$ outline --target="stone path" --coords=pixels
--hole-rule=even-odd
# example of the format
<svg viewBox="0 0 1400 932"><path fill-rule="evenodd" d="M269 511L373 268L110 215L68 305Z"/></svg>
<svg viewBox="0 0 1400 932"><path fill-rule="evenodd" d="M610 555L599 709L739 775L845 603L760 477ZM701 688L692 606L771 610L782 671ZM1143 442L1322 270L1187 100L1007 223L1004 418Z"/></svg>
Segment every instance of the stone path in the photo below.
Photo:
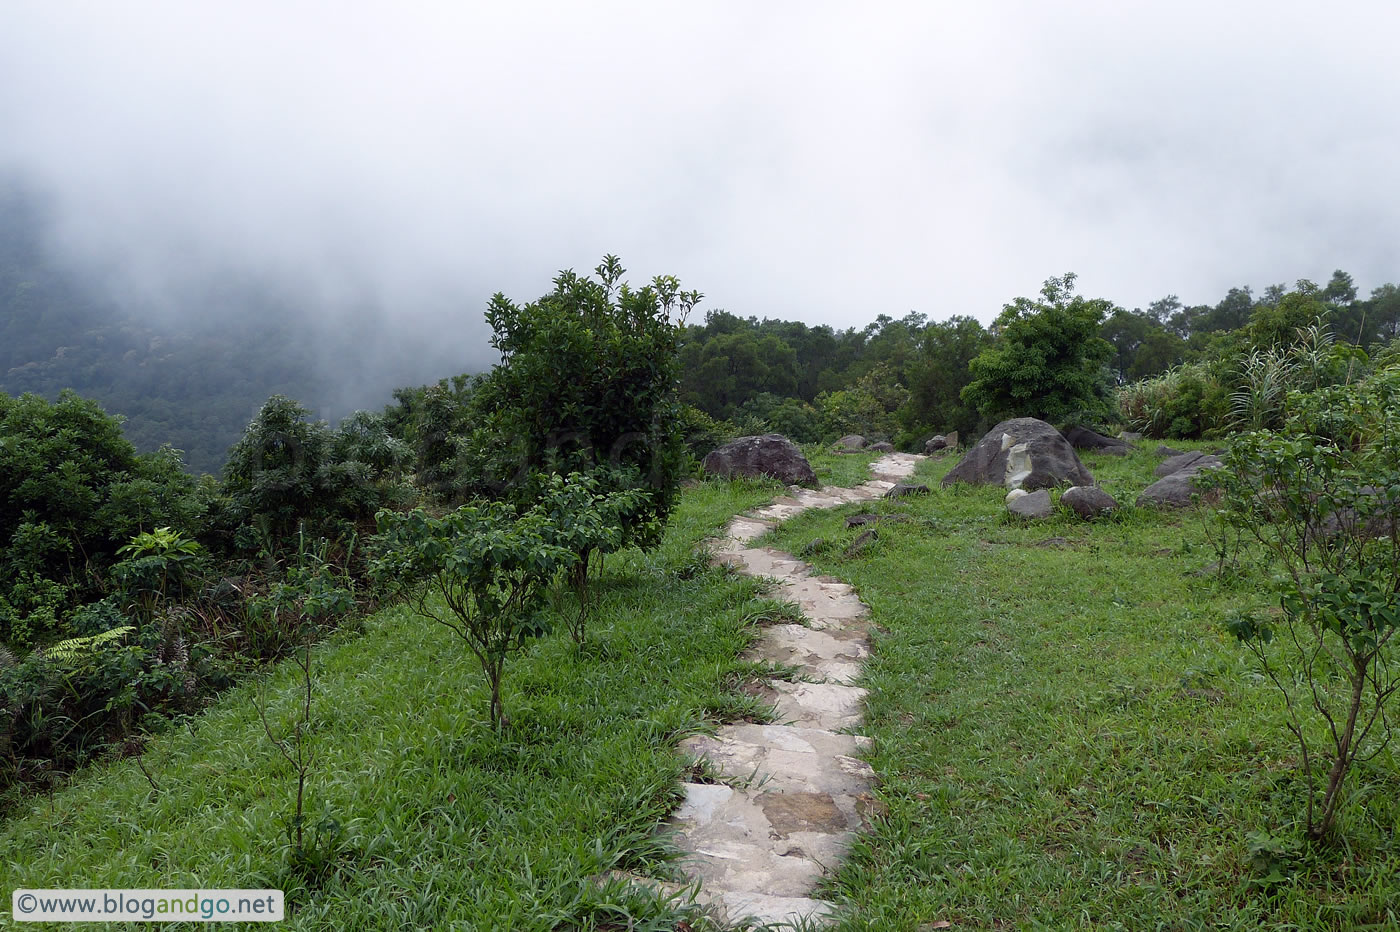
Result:
<svg viewBox="0 0 1400 932"><path fill-rule="evenodd" d="M776 708L775 725L723 725L714 736L687 738L681 749L696 759L703 759L722 782L685 785L686 799L670 819L676 842L686 855L681 865L690 879L701 881L700 899L729 923L751 918L768 924L827 919L830 906L810 896L819 878L838 863L872 811L875 773L858 755L870 739L849 732L861 724L864 690L853 685L868 654L867 608L846 583L813 574L810 565L773 549L749 547L750 542L782 521L805 510L875 499L912 472L922 456L889 454L872 464L873 479L855 488L789 489L789 494L747 516L734 518L715 556L746 574L776 579L778 597L799 604L808 623L767 626L746 656L798 668L799 682L771 681L762 687Z"/></svg>

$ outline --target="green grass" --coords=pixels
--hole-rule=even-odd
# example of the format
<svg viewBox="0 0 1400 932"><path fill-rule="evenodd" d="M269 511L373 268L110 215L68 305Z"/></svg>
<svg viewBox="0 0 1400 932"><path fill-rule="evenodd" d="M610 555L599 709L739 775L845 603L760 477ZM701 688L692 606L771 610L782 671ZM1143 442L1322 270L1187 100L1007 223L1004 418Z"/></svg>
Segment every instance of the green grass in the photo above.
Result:
<svg viewBox="0 0 1400 932"><path fill-rule="evenodd" d="M875 453L838 454L831 452L829 446L817 445L808 445L803 448L804 453L814 470L821 485L849 487L861 484L871 478L869 467L881 454Z"/></svg>
<svg viewBox="0 0 1400 932"><path fill-rule="evenodd" d="M599 583L588 647L580 654L563 631L539 641L505 670L505 701L510 723L499 737L488 725L482 675L474 658L451 632L400 607L375 615L357 637L338 636L316 649L311 819L330 815L345 825L344 855L314 884L288 868L284 823L291 811L294 776L266 739L256 711L257 683L231 691L205 714L154 739L143 757L157 792L131 760L87 769L68 790L35 802L0 827L4 887L279 888L296 910L284 926L296 929L623 929L673 929L685 912L619 883L603 890L590 878L614 869L668 877L667 852L655 836L658 823L676 803L685 765L674 746L686 734L756 711L734 686L750 671L735 658L751 640L758 585L709 567L694 547L734 512L772 498L777 484L706 483L688 491L659 552L612 556ZM262 685L273 722L290 723L299 684L295 668L283 664Z"/></svg>
<svg viewBox="0 0 1400 932"><path fill-rule="evenodd" d="M1028 525L1006 518L1001 489L938 486L953 458L920 466L933 494L875 509L907 513L914 521L881 523L876 545L846 560L843 516L868 505L802 515L786 524L768 541L794 553L816 537L829 542L813 559L819 569L852 582L871 606L878 631L867 675L872 764L884 776L879 795L887 810L831 881L826 893L844 907L843 929L916 930L945 919L955 928L1304 929L1396 928L1400 902L1400 774L1389 754L1360 770L1337 848L1313 849L1300 845L1301 790L1278 696L1256 673L1246 651L1220 628L1226 609L1265 603L1263 581L1247 577L1220 589L1213 574L1194 575L1215 559L1198 516L1124 509L1113 519L1087 524L1067 515ZM1131 503L1161 459L1144 452L1125 458L1089 457L1089 467L1121 502Z"/></svg>
<svg viewBox="0 0 1400 932"><path fill-rule="evenodd" d="M1391 754L1359 768L1335 848L1297 845L1302 795L1278 697L1219 623L1228 609L1267 603L1260 577L1197 575L1216 558L1196 515L1123 510L1091 525L1066 515L1027 525L1007 518L1000 489L938 486L952 457L921 466L931 496L809 513L783 525L770 541L794 553L819 536L818 568L851 581L871 606L878 631L865 678L883 814L826 886L848 929L921 930L946 919L953 929L1395 929L1400 892L1400 779ZM313 885L287 868L283 821L291 808L292 775L261 732L251 683L226 695L206 714L157 737L143 758L158 792L130 760L85 770L68 790L35 802L0 828L4 887L283 887L295 908L288 929L676 929L684 908L592 878L616 869L666 878L673 869L654 829L675 802L686 765L673 750L680 736L759 711L734 687L753 671L736 659L761 624L785 613L752 583L709 568L693 547L734 513L772 497L779 485L709 483L690 488L659 553L609 557L586 650L579 654L563 632L537 642L506 670L506 732L489 729L480 669L451 633L398 607L371 618L360 636L336 636L317 651L312 817L329 812L346 825L346 855ZM1149 482L1158 458L1145 451L1123 459L1088 457L1093 473L1124 504ZM857 509L905 513L911 521L881 523L876 544L846 559L844 516ZM814 457L823 483L862 482L871 456ZM281 667L265 682L274 720L289 720L297 671Z"/></svg>

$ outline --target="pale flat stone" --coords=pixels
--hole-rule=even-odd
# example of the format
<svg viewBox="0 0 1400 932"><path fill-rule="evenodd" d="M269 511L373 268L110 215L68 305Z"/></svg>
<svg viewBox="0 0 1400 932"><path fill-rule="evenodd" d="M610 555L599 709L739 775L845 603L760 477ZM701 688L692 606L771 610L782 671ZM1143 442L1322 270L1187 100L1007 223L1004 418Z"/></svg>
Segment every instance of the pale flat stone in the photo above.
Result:
<svg viewBox="0 0 1400 932"><path fill-rule="evenodd" d="M833 914L831 904L806 897L784 897L735 891L721 893L711 896L702 894L701 902L705 905L711 905L721 910L721 920L733 924L748 920L763 924L790 925L805 921L830 919Z"/></svg>
<svg viewBox="0 0 1400 932"><path fill-rule="evenodd" d="M861 723L866 690L858 687L824 683L794 683L778 681L770 684L767 689L775 708L775 717L780 723L831 730L853 728Z"/></svg>
<svg viewBox="0 0 1400 932"><path fill-rule="evenodd" d="M850 685L859 677L862 663L868 655L868 649L862 639L837 637L841 631L819 630L791 624L767 627L748 654L754 659L768 660L781 665L796 667L802 675L817 682L829 682Z"/></svg>
<svg viewBox="0 0 1400 932"><path fill-rule="evenodd" d="M742 542L747 542L757 538L771 529L772 525L767 522L745 517L735 517L726 528L726 534L730 539Z"/></svg>
<svg viewBox="0 0 1400 932"><path fill-rule="evenodd" d="M874 783L875 775L869 765L855 756L870 745L870 739L862 736L833 733L825 730L782 725L739 724L721 727L715 735L694 736L681 742L681 750L694 759L704 758L728 782L767 792L827 793L835 797L850 797L849 811L855 812L856 797L868 793Z"/></svg>
<svg viewBox="0 0 1400 932"><path fill-rule="evenodd" d="M672 818L678 846L689 855L680 862L689 875L709 888L801 897L810 891L829 865L834 865L848 850L857 830L864 825L861 813L843 810L829 794L795 794L749 793L724 787L730 792L718 802L701 808L679 810Z"/></svg>
<svg viewBox="0 0 1400 932"><path fill-rule="evenodd" d="M795 603L801 608L811 627L818 630L845 627L868 616L870 610L859 598L854 589L844 582L827 577L816 577L805 573L792 575L779 581L778 592L781 598Z"/></svg>

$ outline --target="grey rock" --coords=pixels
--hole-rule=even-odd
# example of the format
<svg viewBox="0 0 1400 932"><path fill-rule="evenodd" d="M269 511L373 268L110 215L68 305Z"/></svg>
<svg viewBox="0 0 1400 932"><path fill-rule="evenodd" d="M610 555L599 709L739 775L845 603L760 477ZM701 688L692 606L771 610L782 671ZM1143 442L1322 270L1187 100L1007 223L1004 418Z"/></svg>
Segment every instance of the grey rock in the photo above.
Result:
<svg viewBox="0 0 1400 932"><path fill-rule="evenodd" d="M1137 506L1188 507L1193 504L1193 496L1201 494L1195 483L1196 477L1205 471L1222 468L1224 464L1217 456L1188 454L1195 457L1190 463L1164 476L1143 490L1137 500Z"/></svg>
<svg viewBox="0 0 1400 932"><path fill-rule="evenodd" d="M1091 485L1095 480L1079 459L1073 448L1052 425L1034 418L1016 418L999 423L975 445L943 479L944 486L957 482L1000 485L1009 489L1022 488L1031 491L1063 484Z"/></svg>
<svg viewBox="0 0 1400 932"><path fill-rule="evenodd" d="M925 484L917 483L899 482L884 493L884 498L894 499L912 496L929 494L930 490Z"/></svg>
<svg viewBox="0 0 1400 932"><path fill-rule="evenodd" d="M702 466L706 473L724 477L772 477L788 484L817 484L816 474L798 447L779 433L740 438L713 451L705 457Z"/></svg>
<svg viewBox="0 0 1400 932"><path fill-rule="evenodd" d="M1212 459L1219 462L1218 458L1197 450L1171 455L1154 470L1154 475L1160 478L1171 475L1178 471L1189 467L1203 459Z"/></svg>
<svg viewBox="0 0 1400 932"><path fill-rule="evenodd" d="M1086 520L1101 516L1114 510L1118 504L1114 498L1098 486L1076 486L1067 490L1061 495L1060 503Z"/></svg>
<svg viewBox="0 0 1400 932"><path fill-rule="evenodd" d="M878 531L871 529L863 532L849 545L845 551L844 556L848 558L856 556L865 550L878 539Z"/></svg>
<svg viewBox="0 0 1400 932"><path fill-rule="evenodd" d="M1102 435L1088 428L1076 426L1067 431L1064 435L1066 440L1077 450L1091 450L1111 455L1127 455L1133 451L1131 444L1123 440Z"/></svg>
<svg viewBox="0 0 1400 932"><path fill-rule="evenodd" d="M1007 508L1010 513L1020 518L1027 519L1042 519L1050 517L1052 513L1052 508L1050 494L1048 489L1042 489L1017 498L1007 504Z"/></svg>
<svg viewBox="0 0 1400 932"><path fill-rule="evenodd" d="M1166 445L1159 445L1154 452L1159 456L1170 457L1182 455L1183 451L1174 448Z"/></svg>
<svg viewBox="0 0 1400 932"><path fill-rule="evenodd" d="M866 447L866 451L870 452L889 453L896 452L894 447L890 442L882 441L870 444Z"/></svg>
<svg viewBox="0 0 1400 932"><path fill-rule="evenodd" d="M836 444L837 450L855 451L859 451L865 448L866 442L865 438L859 435L852 434L841 437Z"/></svg>
<svg viewBox="0 0 1400 932"><path fill-rule="evenodd" d="M941 434L935 435L925 442L925 454L930 455L936 455L955 448L958 443L958 432L954 431L946 435Z"/></svg>

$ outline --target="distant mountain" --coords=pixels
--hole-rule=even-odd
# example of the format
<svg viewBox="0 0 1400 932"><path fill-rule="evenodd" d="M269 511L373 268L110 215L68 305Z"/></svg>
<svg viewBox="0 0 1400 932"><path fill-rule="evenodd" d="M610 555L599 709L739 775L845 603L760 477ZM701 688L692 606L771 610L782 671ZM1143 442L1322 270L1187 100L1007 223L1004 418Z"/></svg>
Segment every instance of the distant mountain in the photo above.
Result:
<svg viewBox="0 0 1400 932"><path fill-rule="evenodd" d="M45 247L45 215L39 200L19 187L0 183L0 390L13 395L31 391L52 398L63 388L73 389L125 417L128 437L142 451L169 444L183 451L191 471L218 473L228 450L265 399L276 392L292 397L332 422L358 408L380 409L396 385L427 383L469 368L463 353L435 333L397 334L376 311L290 307L269 289L228 282L212 282L183 315L161 314L115 301Z"/></svg>

